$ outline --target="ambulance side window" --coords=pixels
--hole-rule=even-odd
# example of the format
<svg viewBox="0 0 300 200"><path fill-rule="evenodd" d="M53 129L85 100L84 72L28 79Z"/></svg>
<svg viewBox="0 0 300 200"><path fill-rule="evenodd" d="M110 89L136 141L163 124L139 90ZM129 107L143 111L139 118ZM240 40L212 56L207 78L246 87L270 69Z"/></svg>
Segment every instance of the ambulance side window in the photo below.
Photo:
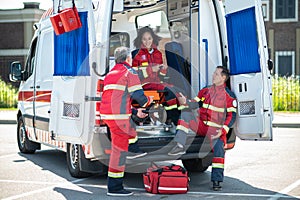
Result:
<svg viewBox="0 0 300 200"><path fill-rule="evenodd" d="M170 32L169 30L167 17L164 11L156 11L156 12L148 13L138 16L136 20L136 24L138 28L142 28L143 27L148 26L154 30L156 34L163 38L170 38Z"/></svg>
<svg viewBox="0 0 300 200"><path fill-rule="evenodd" d="M128 33L124 32L112 32L110 38L110 47L109 56L112 57L114 56L114 51L116 48L121 46L130 47L130 37Z"/></svg>
<svg viewBox="0 0 300 200"><path fill-rule="evenodd" d="M25 70L25 75L24 73L25 77L25 80L32 75L34 68L35 59L37 43L37 38L36 38L32 41L28 56L26 61Z"/></svg>

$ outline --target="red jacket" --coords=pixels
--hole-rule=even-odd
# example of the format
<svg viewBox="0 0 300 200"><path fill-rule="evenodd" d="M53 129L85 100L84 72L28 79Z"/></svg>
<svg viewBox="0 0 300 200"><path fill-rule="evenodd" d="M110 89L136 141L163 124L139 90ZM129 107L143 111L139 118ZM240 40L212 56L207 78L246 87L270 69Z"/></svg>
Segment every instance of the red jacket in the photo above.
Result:
<svg viewBox="0 0 300 200"><path fill-rule="evenodd" d="M158 75L161 74L159 75L165 76L167 71L165 70L167 69L163 69L158 72L153 72L151 67L157 65L162 65L163 63L162 54L157 48L153 48L153 51L151 52L144 48L141 48L133 59L132 67L138 72L139 76L141 79L142 84L147 83L153 82L160 83L160 79Z"/></svg>
<svg viewBox="0 0 300 200"><path fill-rule="evenodd" d="M131 114L131 104L133 99L142 107L147 107L150 100L149 97L145 96L138 76L135 70L132 69L128 63L120 63L115 65L111 71L107 74L104 80L104 90L102 95L102 99L100 109L100 114L102 119L107 120L125 120L130 118Z"/></svg>
<svg viewBox="0 0 300 200"><path fill-rule="evenodd" d="M230 127L234 124L236 117L236 107L237 105L236 98L233 92L228 89L225 84L220 86L212 86L204 88L197 93L199 94L195 97L193 102L199 102L203 105L198 109L198 114L201 122L203 122L207 129L206 130L208 135L215 135L217 130L222 129L222 135L220 138L226 145L226 135L228 132ZM195 107L195 103L188 103L191 108Z"/></svg>

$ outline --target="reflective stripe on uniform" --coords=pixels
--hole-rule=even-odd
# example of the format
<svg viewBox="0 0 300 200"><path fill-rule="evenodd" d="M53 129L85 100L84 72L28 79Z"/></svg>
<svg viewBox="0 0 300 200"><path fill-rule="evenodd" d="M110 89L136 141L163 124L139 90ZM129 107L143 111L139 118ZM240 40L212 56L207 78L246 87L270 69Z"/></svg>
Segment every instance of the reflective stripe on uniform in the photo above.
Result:
<svg viewBox="0 0 300 200"><path fill-rule="evenodd" d="M224 169L224 158L222 157L214 157L212 160L212 168L219 168Z"/></svg>
<svg viewBox="0 0 300 200"><path fill-rule="evenodd" d="M186 133L190 132L189 131L189 129L181 125L177 125L176 130L181 130Z"/></svg>
<svg viewBox="0 0 300 200"><path fill-rule="evenodd" d="M104 91L107 90L111 89L114 90L112 89L117 90L125 91L126 87L127 86L115 84L109 84L104 86Z"/></svg>
<svg viewBox="0 0 300 200"><path fill-rule="evenodd" d="M138 138L137 136L134 138L132 138L128 140L130 145L131 144L132 144L137 142Z"/></svg>
<svg viewBox="0 0 300 200"><path fill-rule="evenodd" d="M213 122L209 121L203 121L206 125L219 128L223 128L223 126Z"/></svg>
<svg viewBox="0 0 300 200"><path fill-rule="evenodd" d="M224 125L223 126L219 124L209 121L202 121L207 125L213 127L219 128L223 128L226 132L227 133L228 133L230 128L228 126Z"/></svg>
<svg viewBox="0 0 300 200"><path fill-rule="evenodd" d="M146 69L142 69L142 71L144 78L147 78L148 76L148 74Z"/></svg>
<svg viewBox="0 0 300 200"><path fill-rule="evenodd" d="M164 107L166 111L167 110L171 110L177 108L177 105L174 105L170 106L166 106Z"/></svg>
<svg viewBox="0 0 300 200"><path fill-rule="evenodd" d="M117 119L121 120L123 119L127 119L132 115L130 114L100 114L101 118L101 119L112 120Z"/></svg>
<svg viewBox="0 0 300 200"><path fill-rule="evenodd" d="M212 163L212 168L219 168L224 169L224 164L216 163Z"/></svg>
<svg viewBox="0 0 300 200"><path fill-rule="evenodd" d="M223 125L223 130L224 128L227 134L229 131L229 127L225 125Z"/></svg>
<svg viewBox="0 0 300 200"><path fill-rule="evenodd" d="M228 107L230 108L227 108L227 112L236 112L236 108L232 107Z"/></svg>
<svg viewBox="0 0 300 200"><path fill-rule="evenodd" d="M132 67L132 70L133 68L136 72L138 69L138 67Z"/></svg>
<svg viewBox="0 0 300 200"><path fill-rule="evenodd" d="M222 112L222 113L226 110L224 108L220 108L207 104L203 104L202 107L205 108L218 112Z"/></svg>
<svg viewBox="0 0 300 200"><path fill-rule="evenodd" d="M197 102L201 101L199 100L201 99L197 96L193 99Z"/></svg>
<svg viewBox="0 0 300 200"><path fill-rule="evenodd" d="M182 105L178 107L178 110L182 110L186 108L188 108L188 106Z"/></svg>
<svg viewBox="0 0 300 200"><path fill-rule="evenodd" d="M141 85L133 85L135 86L128 87L128 90L130 93L138 90L142 90L142 89Z"/></svg>
<svg viewBox="0 0 300 200"><path fill-rule="evenodd" d="M124 177L124 172L108 172L108 177L115 178L120 178Z"/></svg>

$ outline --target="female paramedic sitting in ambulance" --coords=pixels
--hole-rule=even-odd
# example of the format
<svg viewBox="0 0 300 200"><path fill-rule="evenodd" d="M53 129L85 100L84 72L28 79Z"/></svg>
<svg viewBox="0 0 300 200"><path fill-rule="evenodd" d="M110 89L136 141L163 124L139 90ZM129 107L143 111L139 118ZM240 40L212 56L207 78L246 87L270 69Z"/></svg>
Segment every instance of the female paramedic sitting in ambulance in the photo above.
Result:
<svg viewBox="0 0 300 200"><path fill-rule="evenodd" d="M178 106L179 104L176 97L177 93L175 89L172 85L165 83L161 80L166 76L167 70L167 66L163 65L163 61L162 54L157 48L159 42L161 38L157 35L154 32L151 28L146 26L142 28L138 31L138 36L134 41L134 45L137 49L133 53L133 59L132 66L137 72L139 76L143 86L143 90L157 90L164 91L165 98L165 102L163 102L163 106L167 112L167 121L169 124L172 120L176 125L177 123L178 117L180 114L178 110Z"/></svg>

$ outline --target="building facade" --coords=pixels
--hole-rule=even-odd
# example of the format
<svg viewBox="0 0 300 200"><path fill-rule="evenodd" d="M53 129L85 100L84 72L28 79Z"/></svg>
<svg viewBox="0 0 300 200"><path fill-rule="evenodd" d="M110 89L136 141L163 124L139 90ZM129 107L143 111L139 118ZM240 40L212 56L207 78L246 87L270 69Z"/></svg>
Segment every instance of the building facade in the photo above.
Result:
<svg viewBox="0 0 300 200"><path fill-rule="evenodd" d="M39 9L39 3L26 2L28 3L24 3L24 9L0 10L0 78L6 82L9 82L9 78L10 64L14 61L20 61L24 65L31 40L34 34L33 25L40 20L41 17L45 10ZM14 83L15 87L19 84Z"/></svg>
<svg viewBox="0 0 300 200"><path fill-rule="evenodd" d="M273 74L277 74L280 76L291 76L300 77L300 31L299 12L299 8L300 0L262 0L263 14L265 18L266 31L270 56L274 63Z"/></svg>
<svg viewBox="0 0 300 200"><path fill-rule="evenodd" d="M281 76L300 76L300 33L299 8L300 0L262 0L263 14L265 18L266 31L269 49L270 57L274 62L273 74L277 74ZM34 33L33 25L40 20L40 19L45 10L39 9L39 3L26 2L28 3L24 3L24 9L6 10L0 10L0 78L6 82L9 82L8 74L9 74L11 62L18 60L24 65L26 61L26 57L31 40ZM13 85L17 86L17 82Z"/></svg>

